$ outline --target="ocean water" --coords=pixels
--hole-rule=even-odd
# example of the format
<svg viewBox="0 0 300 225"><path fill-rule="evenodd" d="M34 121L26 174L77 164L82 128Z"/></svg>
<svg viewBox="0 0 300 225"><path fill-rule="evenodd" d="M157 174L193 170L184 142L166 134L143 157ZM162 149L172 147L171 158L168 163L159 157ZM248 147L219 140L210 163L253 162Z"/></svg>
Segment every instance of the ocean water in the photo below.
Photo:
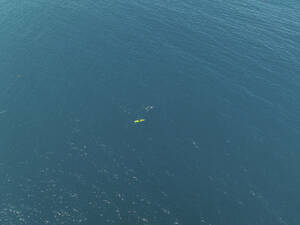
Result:
<svg viewBox="0 0 300 225"><path fill-rule="evenodd" d="M0 224L7 225L75 225L79 224L99 225L299 225L300 221L300 151L300 1L254 0L193 0L171 1L163 0L95 1L57 0L47 1L1 0L0 17ZM134 124L134 120L143 118L145 122Z"/></svg>

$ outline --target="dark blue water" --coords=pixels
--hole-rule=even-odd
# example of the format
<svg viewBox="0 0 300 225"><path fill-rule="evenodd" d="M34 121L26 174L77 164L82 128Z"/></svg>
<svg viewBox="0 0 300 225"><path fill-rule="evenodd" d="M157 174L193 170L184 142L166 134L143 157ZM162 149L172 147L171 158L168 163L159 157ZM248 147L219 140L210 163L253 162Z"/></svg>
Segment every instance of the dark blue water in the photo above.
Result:
<svg viewBox="0 0 300 225"><path fill-rule="evenodd" d="M7 225L75 224L154 225L298 225L300 221L300 174L300 3L292 0L282 1L260 0L198 1L194 0L172 1L159 0L101 1L32 1L2 0L0 10L0 216L0 224ZM146 121L136 124L132 121L142 118Z"/></svg>

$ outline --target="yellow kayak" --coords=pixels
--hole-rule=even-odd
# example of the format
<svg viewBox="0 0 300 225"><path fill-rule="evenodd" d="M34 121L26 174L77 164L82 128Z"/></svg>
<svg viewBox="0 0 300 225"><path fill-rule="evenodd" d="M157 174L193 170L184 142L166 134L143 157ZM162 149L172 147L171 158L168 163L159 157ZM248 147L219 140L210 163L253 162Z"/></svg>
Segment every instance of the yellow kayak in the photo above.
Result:
<svg viewBox="0 0 300 225"><path fill-rule="evenodd" d="M145 121L145 119L138 119L133 121L135 122L133 123L140 123Z"/></svg>

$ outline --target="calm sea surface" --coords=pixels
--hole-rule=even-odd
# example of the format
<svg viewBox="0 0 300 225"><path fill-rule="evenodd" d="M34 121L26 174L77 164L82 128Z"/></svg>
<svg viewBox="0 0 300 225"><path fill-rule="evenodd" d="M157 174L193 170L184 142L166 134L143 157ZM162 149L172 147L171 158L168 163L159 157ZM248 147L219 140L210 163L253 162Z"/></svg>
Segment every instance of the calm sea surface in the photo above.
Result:
<svg viewBox="0 0 300 225"><path fill-rule="evenodd" d="M100 1L54 0L0 0L0 224L7 225L259 225L300 225L300 2L295 0L280 1L276 0L158 0ZM138 119L146 119L138 124L133 122Z"/></svg>

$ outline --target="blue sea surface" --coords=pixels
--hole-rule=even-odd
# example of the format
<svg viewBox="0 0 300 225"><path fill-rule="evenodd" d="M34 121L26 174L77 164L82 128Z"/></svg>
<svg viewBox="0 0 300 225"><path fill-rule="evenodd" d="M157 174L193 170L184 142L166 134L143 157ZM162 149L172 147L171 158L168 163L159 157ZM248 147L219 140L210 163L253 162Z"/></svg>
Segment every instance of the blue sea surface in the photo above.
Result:
<svg viewBox="0 0 300 225"><path fill-rule="evenodd" d="M276 0L173 0L86 1L0 0L0 224L7 225L236 225L300 225L300 2L295 0L280 1ZM144 123L133 123L136 119L145 119Z"/></svg>

